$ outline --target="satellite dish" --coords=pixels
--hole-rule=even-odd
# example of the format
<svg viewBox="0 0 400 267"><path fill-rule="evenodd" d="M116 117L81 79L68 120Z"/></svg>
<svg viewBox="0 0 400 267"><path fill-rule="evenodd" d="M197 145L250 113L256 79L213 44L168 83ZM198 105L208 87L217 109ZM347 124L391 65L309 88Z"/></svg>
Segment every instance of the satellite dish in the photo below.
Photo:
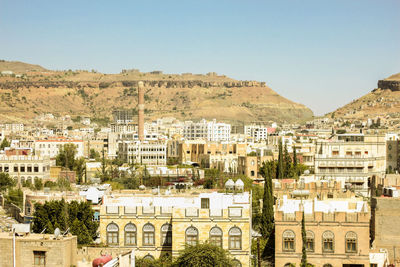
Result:
<svg viewBox="0 0 400 267"><path fill-rule="evenodd" d="M56 228L54 231L54 235L56 239L58 238L61 233L59 228Z"/></svg>

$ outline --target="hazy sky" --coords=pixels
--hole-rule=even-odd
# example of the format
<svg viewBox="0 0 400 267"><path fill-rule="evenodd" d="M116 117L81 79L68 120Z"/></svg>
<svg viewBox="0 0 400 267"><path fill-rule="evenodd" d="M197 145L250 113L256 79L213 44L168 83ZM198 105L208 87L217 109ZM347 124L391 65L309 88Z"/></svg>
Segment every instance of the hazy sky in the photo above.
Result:
<svg viewBox="0 0 400 267"><path fill-rule="evenodd" d="M306 105L318 115L329 112L365 94L375 88L378 80L400 71L400 0L394 0L300 0L251 1L245 0L149 1L87 1L0 0L0 59L15 60L38 64L50 69L93 69L108 73L117 73L124 68L138 68L143 71L162 70L166 73L180 73L184 72L205 73L212 71L238 79L266 81L268 85L283 96Z"/></svg>

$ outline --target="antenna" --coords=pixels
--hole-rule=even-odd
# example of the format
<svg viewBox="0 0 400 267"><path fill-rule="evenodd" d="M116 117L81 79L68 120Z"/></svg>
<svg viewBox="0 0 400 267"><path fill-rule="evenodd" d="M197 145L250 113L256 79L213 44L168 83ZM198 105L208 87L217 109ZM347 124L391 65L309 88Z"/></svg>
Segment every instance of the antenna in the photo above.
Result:
<svg viewBox="0 0 400 267"><path fill-rule="evenodd" d="M61 233L59 228L56 228L54 232L54 236L56 240L57 239Z"/></svg>
<svg viewBox="0 0 400 267"><path fill-rule="evenodd" d="M45 227L40 234L42 234L46 231L47 227Z"/></svg>
<svg viewBox="0 0 400 267"><path fill-rule="evenodd" d="M70 228L68 228L63 234L63 236L67 234L68 233Z"/></svg>

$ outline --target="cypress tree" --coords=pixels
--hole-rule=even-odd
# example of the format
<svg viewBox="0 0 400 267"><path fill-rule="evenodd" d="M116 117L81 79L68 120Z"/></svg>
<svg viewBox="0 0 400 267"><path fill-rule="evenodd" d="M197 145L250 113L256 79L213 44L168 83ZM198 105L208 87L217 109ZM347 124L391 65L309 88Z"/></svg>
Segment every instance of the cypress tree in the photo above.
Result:
<svg viewBox="0 0 400 267"><path fill-rule="evenodd" d="M292 164L292 160L289 154L287 149L287 145L285 143L284 147L283 160L284 173L284 177L282 178L287 178L291 177Z"/></svg>
<svg viewBox="0 0 400 267"><path fill-rule="evenodd" d="M284 169L283 156L282 141L280 141L279 144L279 151L278 160L277 173L277 177L280 179L284 178Z"/></svg>
<svg viewBox="0 0 400 267"><path fill-rule="evenodd" d="M299 175L297 168L297 163L298 165L297 159L297 155L296 148L297 147L293 146L293 172L296 176L300 176Z"/></svg>
<svg viewBox="0 0 400 267"><path fill-rule="evenodd" d="M262 236L266 237L270 235L273 227L274 219L274 215L273 206L274 202L273 195L272 183L273 161L263 162L262 173L264 177L264 187L263 204L261 220L261 225L260 229Z"/></svg>
<svg viewBox="0 0 400 267"><path fill-rule="evenodd" d="M301 231L302 237L302 257L300 267L307 267L307 262L306 245L306 235L305 224L304 211L303 209L302 218L302 227Z"/></svg>

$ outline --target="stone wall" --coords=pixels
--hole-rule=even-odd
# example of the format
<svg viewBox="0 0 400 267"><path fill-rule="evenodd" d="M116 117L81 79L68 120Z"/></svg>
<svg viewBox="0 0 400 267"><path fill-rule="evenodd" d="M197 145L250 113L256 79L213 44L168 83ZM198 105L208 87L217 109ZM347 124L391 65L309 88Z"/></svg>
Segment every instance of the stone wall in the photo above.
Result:
<svg viewBox="0 0 400 267"><path fill-rule="evenodd" d="M378 83L378 88L383 89L389 89L393 91L400 91L400 81L390 80L379 80Z"/></svg>
<svg viewBox="0 0 400 267"><path fill-rule="evenodd" d="M400 198L389 198L380 197L376 198L373 198L371 202L372 214L371 228L374 241L373 246L378 249L384 248L388 250L390 263L391 262L392 264L395 259L397 263L400 263Z"/></svg>

